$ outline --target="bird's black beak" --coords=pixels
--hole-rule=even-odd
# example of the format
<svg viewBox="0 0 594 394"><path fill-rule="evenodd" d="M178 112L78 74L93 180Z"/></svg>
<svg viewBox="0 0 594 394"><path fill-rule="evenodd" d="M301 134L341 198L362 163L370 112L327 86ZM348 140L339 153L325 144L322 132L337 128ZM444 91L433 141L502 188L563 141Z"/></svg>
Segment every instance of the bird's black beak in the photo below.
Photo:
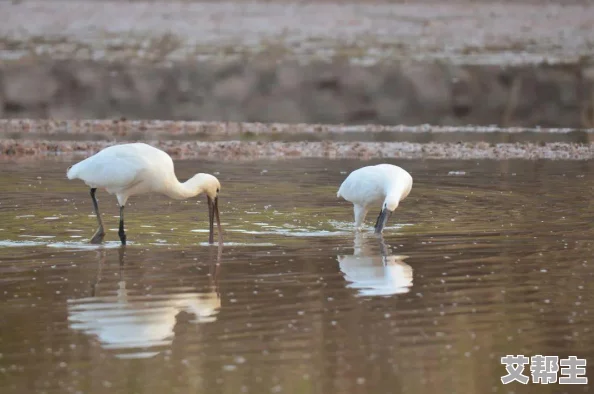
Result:
<svg viewBox="0 0 594 394"><path fill-rule="evenodd" d="M214 244L214 220L216 216L217 225L219 246L222 246L223 242L222 231L218 206L218 196L214 198L214 200L207 196L207 200L209 212L209 244Z"/></svg>
<svg viewBox="0 0 594 394"><path fill-rule="evenodd" d="M375 226L375 233L377 234L381 234L388 220L391 216L393 212L393 211L388 210L387 208L383 208L378 217Z"/></svg>

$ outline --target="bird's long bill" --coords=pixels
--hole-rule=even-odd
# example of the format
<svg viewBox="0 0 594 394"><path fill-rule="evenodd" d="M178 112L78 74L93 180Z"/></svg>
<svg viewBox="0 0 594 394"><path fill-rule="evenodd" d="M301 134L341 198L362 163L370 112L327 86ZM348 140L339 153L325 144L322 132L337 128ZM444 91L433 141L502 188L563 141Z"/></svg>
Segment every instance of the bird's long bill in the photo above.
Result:
<svg viewBox="0 0 594 394"><path fill-rule="evenodd" d="M214 198L214 200L207 196L208 207L209 211L209 244L214 244L214 220L216 216L219 242L219 246L222 246L223 241L222 234L222 228L221 226L218 205L218 196Z"/></svg>
<svg viewBox="0 0 594 394"><path fill-rule="evenodd" d="M222 228L220 220L218 204L218 195L214 200L214 213L216 217L218 235L219 247L222 247L223 243Z"/></svg>
<svg viewBox="0 0 594 394"><path fill-rule="evenodd" d="M214 203L212 199L208 196L207 197L208 208L209 214L209 244L213 244L214 240Z"/></svg>
<svg viewBox="0 0 594 394"><path fill-rule="evenodd" d="M376 222L375 229L375 233L377 234L381 234L388 220L392 214L392 211L391 211L386 208L384 208L379 215Z"/></svg>

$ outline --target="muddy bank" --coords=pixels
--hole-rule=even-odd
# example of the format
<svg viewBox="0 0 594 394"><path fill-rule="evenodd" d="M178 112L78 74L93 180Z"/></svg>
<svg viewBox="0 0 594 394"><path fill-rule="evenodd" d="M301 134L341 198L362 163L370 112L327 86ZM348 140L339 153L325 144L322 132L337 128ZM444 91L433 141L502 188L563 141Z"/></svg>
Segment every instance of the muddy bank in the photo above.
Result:
<svg viewBox="0 0 594 394"><path fill-rule="evenodd" d="M154 120L98 119L68 120L44 119L0 119L0 138L21 138L59 135L67 139L77 136L89 139L110 139L128 136L140 139L179 139L185 137L203 138L222 137L260 137L268 135L291 136L322 135L335 135L384 134L388 135L433 133L431 134L469 133L485 135L495 133L511 134L526 133L536 133L541 137L548 134L557 135L579 133L590 136L594 133L594 129L509 127L487 126L440 126L425 124L412 126L402 125L376 125L372 124L352 125L302 123L299 124L273 123L224 122Z"/></svg>
<svg viewBox="0 0 594 394"><path fill-rule="evenodd" d="M58 122L60 121L6 120L0 122L0 159L87 156L114 144L133 141L143 141L164 150L177 159L189 159L194 158L224 160L235 160L303 158L354 158L366 160L375 158L432 159L538 159L585 160L594 158L593 130L549 129L504 129L491 127L487 128L449 128L425 126L415 127L399 126L395 127L367 125L359 128L352 126L297 125L277 124L272 125L235 123L114 121L98 120ZM359 138L371 135L383 135L386 140L378 141ZM311 140L311 135L322 135L321 140ZM269 139L270 135L276 135L279 140ZM472 134L479 138L469 138Z"/></svg>
<svg viewBox="0 0 594 394"><path fill-rule="evenodd" d="M262 59L256 62L216 62L180 63L170 67L103 62L58 60L4 65L0 70L0 116L7 118L99 119L105 118L158 119L249 122L410 125L424 124L462 126L466 124L535 127L594 128L594 66L585 64L540 66L510 66L460 65L410 61L365 67L351 64L345 61L317 62L303 65L293 62L278 63Z"/></svg>
<svg viewBox="0 0 594 394"><path fill-rule="evenodd" d="M544 145L531 143L515 144L504 143L492 144L482 142L474 143L429 143L425 144L401 142L384 143L366 142L249 142L231 141L209 142L194 141L190 142L172 141L146 141L150 144L164 150L175 159L195 159L238 160L306 158L357 159L366 160L380 158L421 159L495 159L499 160L514 159L589 160L594 158L594 144L584 144L553 143ZM102 141L88 142L0 140L0 158L9 159L25 157L36 158L51 156L65 157L78 156L85 157L115 143Z"/></svg>

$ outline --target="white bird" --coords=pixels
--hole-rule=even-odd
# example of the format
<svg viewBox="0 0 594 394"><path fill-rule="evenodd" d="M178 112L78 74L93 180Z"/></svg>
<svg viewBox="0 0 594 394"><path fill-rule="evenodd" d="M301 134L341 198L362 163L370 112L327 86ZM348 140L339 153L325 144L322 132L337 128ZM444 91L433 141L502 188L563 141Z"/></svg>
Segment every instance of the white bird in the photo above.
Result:
<svg viewBox="0 0 594 394"><path fill-rule="evenodd" d="M413 181L411 175L406 171L398 166L387 164L378 164L380 165L362 167L350 173L338 190L337 197L341 197L354 204L354 216L356 230L360 229L371 206L377 204L383 203L381 210L375 225L375 233L381 233L388 219L399 204L403 200L407 197L411 190Z"/></svg>
<svg viewBox="0 0 594 394"><path fill-rule="evenodd" d="M124 207L129 197L140 194L149 193L160 193L179 200L190 198L202 193L206 193L209 212L209 243L213 244L214 228L214 218L216 215L220 247L223 241L218 206L218 197L221 187L217 178L210 174L198 173L184 183L180 183L175 175L173 162L170 156L163 151L143 143L132 143L112 146L104 149L96 154L68 168L67 173L68 179L80 179L89 185L95 213L97 217L99 227L89 242L96 244L102 242L105 235L104 225L100 215L97 201L95 195L97 188L104 188L108 193L116 195L120 207L119 236L122 244L126 245L126 236L124 228Z"/></svg>

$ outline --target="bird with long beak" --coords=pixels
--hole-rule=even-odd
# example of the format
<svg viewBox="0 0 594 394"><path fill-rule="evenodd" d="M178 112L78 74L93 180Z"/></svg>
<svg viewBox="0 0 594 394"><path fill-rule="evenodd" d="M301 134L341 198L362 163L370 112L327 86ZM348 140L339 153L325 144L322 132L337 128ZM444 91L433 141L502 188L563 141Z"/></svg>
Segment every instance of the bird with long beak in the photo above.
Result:
<svg viewBox="0 0 594 394"><path fill-rule="evenodd" d="M361 229L367 214L371 206L382 203L382 207L375 224L375 233L381 233L390 217L401 201L405 199L410 193L413 181L411 175L406 171L398 166L387 164L381 164L372 166L366 166L351 172L341 185L336 195L354 204L354 211L355 227L357 231Z"/></svg>
<svg viewBox="0 0 594 394"><path fill-rule="evenodd" d="M89 242L95 244L102 243L105 235L105 231L95 195L98 188L104 188L108 193L116 195L120 208L119 237L124 246L127 238L124 228L124 208L129 197L136 195L148 193L157 193L166 195L173 199L184 200L205 193L207 197L209 216L209 244L214 243L214 218L217 220L219 246L222 246L223 240L218 205L218 198L221 186L217 178L212 175L204 173L198 173L183 183L179 182L175 174L173 161L167 153L159 149L143 143L132 143L112 146L104 149L92 156L70 167L67 171L68 179L82 179L90 188L90 193L99 227Z"/></svg>

